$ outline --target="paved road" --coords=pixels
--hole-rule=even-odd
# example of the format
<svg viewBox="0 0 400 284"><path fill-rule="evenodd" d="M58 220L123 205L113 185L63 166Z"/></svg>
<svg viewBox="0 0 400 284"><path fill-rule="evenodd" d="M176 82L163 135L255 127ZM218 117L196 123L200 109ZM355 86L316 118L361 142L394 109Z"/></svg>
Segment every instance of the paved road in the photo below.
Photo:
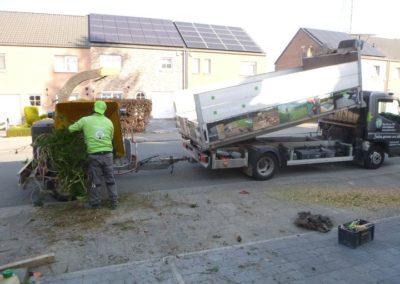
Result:
<svg viewBox="0 0 400 284"><path fill-rule="evenodd" d="M28 204L30 203L30 191L23 191L18 185L17 172L24 166L23 162L32 157L32 150L30 146L31 138L29 137L5 138L4 136L0 136L0 193L2 197L0 199L0 207L12 206Z"/></svg>
<svg viewBox="0 0 400 284"><path fill-rule="evenodd" d="M141 171L117 177L119 192L146 192L150 191L186 188L214 185L226 185L240 183L245 187L251 187L254 181L237 169L208 170L198 164L192 164L188 162L180 162L175 165L172 175L170 169L146 171ZM392 158L386 160L384 165L379 170L366 170L350 163L298 166L281 169L272 180L266 181L266 185L294 184L300 180L318 183L339 179L350 183L354 180L361 180L367 185L389 185L397 184L397 175L400 171L400 158ZM30 189L24 191L18 186L16 174L23 165L23 161L31 157L30 138L6 138L0 137L0 180L2 184L0 188L0 194L4 197L0 198L0 208L3 207L30 204ZM146 132L138 135L134 138L138 141L139 158L143 159L158 154L162 156L172 155L178 157L185 156L173 120L154 120L150 124ZM289 130L279 131L278 135L287 135L291 130L291 133L302 133L314 130L312 126L306 125Z"/></svg>
<svg viewBox="0 0 400 284"><path fill-rule="evenodd" d="M182 162L175 165L173 174L170 173L171 169L151 171L142 171L118 177L117 180L120 192L141 192L165 189L169 189L191 187L214 184L226 184L238 182L245 182L250 180L238 170L225 170L211 171L204 168L197 164L191 164L187 162ZM0 200L0 207L6 207L29 204L31 203L30 192L31 194L31 186L26 190L22 190L18 185L17 173L24 166L23 162L32 157L31 138L29 137L6 138L3 130L0 134L0 193L2 197ZM144 159L148 157L156 155L181 157L186 155L181 145L180 138L173 120L159 120L151 120L145 132L137 134L134 138L138 143L139 159ZM314 127L305 125L291 130L277 132L277 134L284 134L288 131L292 133L304 133L304 131L311 131Z"/></svg>

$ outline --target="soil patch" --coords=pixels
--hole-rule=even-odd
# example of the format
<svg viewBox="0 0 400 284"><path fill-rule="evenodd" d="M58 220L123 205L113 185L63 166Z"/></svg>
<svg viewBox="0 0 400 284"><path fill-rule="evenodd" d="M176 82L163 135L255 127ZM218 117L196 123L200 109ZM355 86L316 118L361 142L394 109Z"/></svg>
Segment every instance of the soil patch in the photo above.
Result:
<svg viewBox="0 0 400 284"><path fill-rule="evenodd" d="M376 210L385 208L400 209L400 190L392 188L381 189L375 188L362 189L358 188L325 188L327 187L297 188L292 186L289 188L282 187L269 193L278 199L324 205L332 207L346 208L355 207L371 210Z"/></svg>

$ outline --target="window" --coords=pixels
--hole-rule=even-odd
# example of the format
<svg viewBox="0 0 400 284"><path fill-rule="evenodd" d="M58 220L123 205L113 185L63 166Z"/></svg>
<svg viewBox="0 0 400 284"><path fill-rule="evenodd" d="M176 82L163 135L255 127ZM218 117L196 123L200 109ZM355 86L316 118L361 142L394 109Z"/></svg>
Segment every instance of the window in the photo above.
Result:
<svg viewBox="0 0 400 284"><path fill-rule="evenodd" d="M399 110L400 110L399 101L395 100L379 100L378 103L378 110L380 114L384 113L388 113L396 115L400 115Z"/></svg>
<svg viewBox="0 0 400 284"><path fill-rule="evenodd" d="M101 55L100 58L100 67L109 68L121 69L122 65L122 57L119 55Z"/></svg>
<svg viewBox="0 0 400 284"><path fill-rule="evenodd" d="M195 74L199 74L200 72L200 59L198 58L193 58L192 61L192 73Z"/></svg>
<svg viewBox="0 0 400 284"><path fill-rule="evenodd" d="M41 106L41 96L39 95L32 95L30 96L29 97L30 105L33 106Z"/></svg>
<svg viewBox="0 0 400 284"><path fill-rule="evenodd" d="M78 72L78 58L75 56L55 56L54 63L54 71L57 72L64 72L73 73Z"/></svg>
<svg viewBox="0 0 400 284"><path fill-rule="evenodd" d="M373 71L374 72L373 75L375 77L380 77L380 66L378 65L374 65L373 68L374 68Z"/></svg>
<svg viewBox="0 0 400 284"><path fill-rule="evenodd" d="M240 69L240 75L244 76L248 76L255 75L256 73L256 69L257 67L256 62L241 62Z"/></svg>
<svg viewBox="0 0 400 284"><path fill-rule="evenodd" d="M211 72L211 59L204 59L203 62L203 74L210 74Z"/></svg>
<svg viewBox="0 0 400 284"><path fill-rule="evenodd" d="M201 60L198 58L193 58L192 61L192 73L195 74L200 74L200 69L203 75L204 74L210 74L211 72L211 59L203 59L202 61L202 65L200 65Z"/></svg>
<svg viewBox="0 0 400 284"><path fill-rule="evenodd" d="M121 91L103 91L101 94L101 99L122 99L123 95L123 92Z"/></svg>
<svg viewBox="0 0 400 284"><path fill-rule="evenodd" d="M5 55L4 53L0 53L0 71L5 71L6 69Z"/></svg>
<svg viewBox="0 0 400 284"><path fill-rule="evenodd" d="M173 65L172 62L172 57L163 57L161 60L161 62L160 71L167 72L171 72L172 70Z"/></svg>
<svg viewBox="0 0 400 284"><path fill-rule="evenodd" d="M146 96L144 92L138 92L136 95L136 99L145 99L146 97Z"/></svg>
<svg viewBox="0 0 400 284"><path fill-rule="evenodd" d="M396 79L400 79L400 68L396 68L396 77L397 75Z"/></svg>

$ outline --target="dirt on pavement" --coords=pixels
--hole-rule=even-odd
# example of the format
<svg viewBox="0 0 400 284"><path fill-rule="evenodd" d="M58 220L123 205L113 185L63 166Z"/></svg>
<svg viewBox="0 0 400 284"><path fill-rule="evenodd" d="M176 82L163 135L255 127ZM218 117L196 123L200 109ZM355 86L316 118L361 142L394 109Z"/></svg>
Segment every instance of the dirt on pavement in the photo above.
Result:
<svg viewBox="0 0 400 284"><path fill-rule="evenodd" d="M306 183L287 186L267 187L268 183L256 182L250 184L252 188L243 188L243 184L230 184L223 187L219 186L163 191L140 194L122 194L120 206L117 210L109 210L105 203L99 210L83 209L79 201L63 203L46 204L42 207L23 206L0 209L0 265L46 253L55 253L56 260L54 264L36 268L46 275L51 275L133 261L143 260L237 244L251 242L308 232L295 226L294 221L299 211L308 211L328 216L333 220L334 226L356 218L371 220L400 214L398 203L400 192L393 189L381 190L378 198L375 191L364 191L360 188L335 185L336 195L331 192L333 187L326 186L311 188ZM362 201L354 203L358 196Z"/></svg>

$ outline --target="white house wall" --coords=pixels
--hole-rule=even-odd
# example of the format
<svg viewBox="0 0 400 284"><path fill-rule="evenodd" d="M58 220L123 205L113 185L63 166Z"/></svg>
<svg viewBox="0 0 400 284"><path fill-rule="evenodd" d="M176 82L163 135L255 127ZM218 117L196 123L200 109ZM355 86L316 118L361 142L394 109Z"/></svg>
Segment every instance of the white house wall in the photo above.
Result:
<svg viewBox="0 0 400 284"><path fill-rule="evenodd" d="M368 59L362 58L362 78L363 90L372 91L379 91L383 92L385 91L387 76L386 71L387 73L387 61L384 59ZM376 67L379 66L380 73L379 76L376 72Z"/></svg>

